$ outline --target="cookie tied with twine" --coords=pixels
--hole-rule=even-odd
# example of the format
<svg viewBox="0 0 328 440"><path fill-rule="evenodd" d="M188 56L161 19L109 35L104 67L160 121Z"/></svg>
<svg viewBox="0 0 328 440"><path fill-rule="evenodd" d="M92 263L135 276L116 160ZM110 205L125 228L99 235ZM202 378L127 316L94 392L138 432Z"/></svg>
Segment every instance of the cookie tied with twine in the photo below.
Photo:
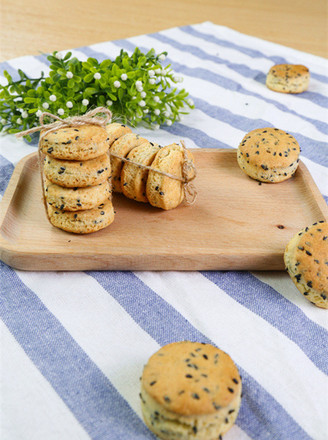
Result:
<svg viewBox="0 0 328 440"><path fill-rule="evenodd" d="M177 176L166 172L155 169L151 166L144 165L134 161L128 158L123 157L114 153L110 151L110 155L126 163L128 163L145 170L151 171L163 176L182 182L183 186L184 195L184 199L187 205L193 205L195 201L197 196L197 192L194 185L190 182L196 178L196 169L193 161L188 159L188 151L183 140L180 140L183 152L182 173L182 177Z"/></svg>
<svg viewBox="0 0 328 440"><path fill-rule="evenodd" d="M65 128L79 127L87 125L92 125L101 127L105 129L105 126L111 121L112 115L111 111L105 107L98 107L92 110L91 110L83 115L74 116L63 119L49 112L43 112L39 118L40 125L18 133L16 133L16 137L18 138L38 132L40 132L38 154L38 158L41 180L41 185L43 197L43 201L45 208L48 220L52 224L50 220L46 201L44 185L43 162L43 154L41 150L41 142L44 137L50 133ZM45 123L44 121L45 117L55 120L54 122Z"/></svg>

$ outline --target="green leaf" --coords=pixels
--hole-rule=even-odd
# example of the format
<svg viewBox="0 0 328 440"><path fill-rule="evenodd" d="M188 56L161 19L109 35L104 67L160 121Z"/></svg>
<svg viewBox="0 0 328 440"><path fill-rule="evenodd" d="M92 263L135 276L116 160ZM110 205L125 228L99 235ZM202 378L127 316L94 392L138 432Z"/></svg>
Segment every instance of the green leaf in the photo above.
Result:
<svg viewBox="0 0 328 440"><path fill-rule="evenodd" d="M83 77L85 78L83 78L86 83L88 83L92 81L94 74L92 73L88 73L88 74Z"/></svg>
<svg viewBox="0 0 328 440"><path fill-rule="evenodd" d="M69 88L73 88L75 84L75 82L73 78L71 78L67 83L67 87Z"/></svg>

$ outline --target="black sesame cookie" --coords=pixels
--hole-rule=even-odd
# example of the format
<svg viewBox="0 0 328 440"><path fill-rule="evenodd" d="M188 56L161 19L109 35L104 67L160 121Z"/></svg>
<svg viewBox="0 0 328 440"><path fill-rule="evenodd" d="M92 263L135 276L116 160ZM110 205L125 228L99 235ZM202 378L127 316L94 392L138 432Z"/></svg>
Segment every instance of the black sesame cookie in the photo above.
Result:
<svg viewBox="0 0 328 440"><path fill-rule="evenodd" d="M106 181L110 177L111 169L109 155L106 153L101 156L93 159L82 161L62 160L54 158L47 155L44 158L44 163L43 170L45 175L52 183L69 188L90 186L97 185Z"/></svg>
<svg viewBox="0 0 328 440"><path fill-rule="evenodd" d="M262 128L253 130L247 134L245 136L238 147L237 152L237 160L240 167L247 175L256 180L271 183L278 183L290 178L296 171L299 162L300 146L294 137L282 130L275 128Z"/></svg>
<svg viewBox="0 0 328 440"><path fill-rule="evenodd" d="M89 160L100 156L107 152L109 148L108 141L108 136L106 130L102 127L94 125L85 125L78 127L71 127L63 128L45 135L40 140L39 147L42 152L54 158L68 160Z"/></svg>
<svg viewBox="0 0 328 440"><path fill-rule="evenodd" d="M112 153L125 158L126 156L131 150L148 141L137 134L129 133L120 137L114 141L110 148L110 154ZM118 158L111 155L112 181L112 186L113 192L122 192L121 183L121 172L123 164L122 160L118 159Z"/></svg>
<svg viewBox="0 0 328 440"><path fill-rule="evenodd" d="M44 181L44 192L46 203L57 209L67 211L76 211L90 209L97 207L109 199L111 194L110 185L108 181L103 182L98 185L81 188L76 187L72 188L66 188L50 182L45 176Z"/></svg>
<svg viewBox="0 0 328 440"><path fill-rule="evenodd" d="M241 392L242 388L241 379L236 366L228 355L212 345L187 341L168 344L152 355L144 369L141 380L141 391L140 395L143 417L149 429L162 439L169 440L179 439L184 440L216 440L231 428L237 417L241 401Z"/></svg>
<svg viewBox="0 0 328 440"><path fill-rule="evenodd" d="M113 142L122 136L126 134L131 133L131 129L125 125L124 124L116 123L112 123L107 125L106 124L105 130L106 128L107 136L107 141L109 145L110 146L111 146Z"/></svg>
<svg viewBox="0 0 328 440"><path fill-rule="evenodd" d="M308 68L302 65L282 64L271 67L267 75L266 82L267 87L272 90L277 92L286 93L290 93L295 94L303 92L308 88L310 76L310 73Z"/></svg>
<svg viewBox="0 0 328 440"><path fill-rule="evenodd" d="M184 197L183 184L182 182L149 170L146 188L146 196L150 204L156 207L168 210L175 208L183 201ZM181 178L184 158L183 148L177 144L171 144L160 149L156 155L154 160L151 165L153 169L168 173ZM187 154L189 160L193 162L193 158L192 154L188 149ZM190 175L187 177L193 177L194 173L194 170L190 169Z"/></svg>
<svg viewBox="0 0 328 440"><path fill-rule="evenodd" d="M76 212L62 211L61 210L49 205L47 206L49 219L53 226L64 230L68 232L79 234L85 234L95 232L108 226L114 221L114 211L112 203L109 199L95 208L87 210L77 211Z"/></svg>
<svg viewBox="0 0 328 440"><path fill-rule="evenodd" d="M143 169L133 164L126 163L123 166L121 173L121 183L123 194L127 197L134 200L146 203L148 202L146 195L146 188L148 173L148 169ZM147 141L139 146L131 150L126 158L142 165L151 166L156 154L161 149L159 145Z"/></svg>
<svg viewBox="0 0 328 440"><path fill-rule="evenodd" d="M304 229L295 235L287 245L284 255L285 266L294 283L298 289L310 302L319 307L328 309L328 223L321 221Z"/></svg>

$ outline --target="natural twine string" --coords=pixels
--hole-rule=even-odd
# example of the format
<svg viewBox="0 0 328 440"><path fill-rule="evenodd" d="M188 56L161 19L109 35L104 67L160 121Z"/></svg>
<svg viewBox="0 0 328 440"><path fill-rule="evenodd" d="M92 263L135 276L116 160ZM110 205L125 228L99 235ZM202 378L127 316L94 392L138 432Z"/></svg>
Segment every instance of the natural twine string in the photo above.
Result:
<svg viewBox="0 0 328 440"><path fill-rule="evenodd" d="M62 128L82 126L83 125L95 125L104 127L112 120L112 113L107 107L98 107L80 116L74 116L63 119L49 112L43 112L39 118L40 125L18 133L16 133L16 137L22 137L40 131L39 148L39 164L41 172L42 185L44 200L45 202L44 185L44 178L42 170L42 156L40 147L42 138L52 132ZM191 181L195 179L196 175L196 169L192 161L188 159L187 149L183 140L180 141L183 151L182 177L151 168L152 167L141 164L138 163L110 152L111 155L125 162L130 163L142 169L148 170L181 182L183 183L184 198L187 205L191 205L195 202L197 195L197 191ZM44 117L48 117L55 120L55 122L44 124ZM98 113L106 116L97 116ZM194 171L190 177L190 171Z"/></svg>

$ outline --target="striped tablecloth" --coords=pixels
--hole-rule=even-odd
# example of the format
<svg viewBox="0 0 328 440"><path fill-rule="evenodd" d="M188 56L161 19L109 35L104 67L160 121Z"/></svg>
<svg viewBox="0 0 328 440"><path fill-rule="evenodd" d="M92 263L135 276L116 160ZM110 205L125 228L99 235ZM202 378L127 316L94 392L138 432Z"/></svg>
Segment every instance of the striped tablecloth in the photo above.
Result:
<svg viewBox="0 0 328 440"><path fill-rule="evenodd" d="M243 378L243 401L236 424L225 436L225 440L268 439L286 440L327 439L328 392L327 385L327 311L314 307L299 293L285 272L131 272L37 273L14 270L0 262L1 318L1 440L105 440L154 439L142 421L139 403L139 377L149 356L164 344L184 339L211 342L229 353L238 366ZM168 61L184 79L183 85L190 93L197 108L181 121L170 127L163 126L157 131L139 130L140 134L163 145L184 138L189 147L212 147L235 148L246 132L259 127L276 126L293 134L302 146L302 157L324 197L328 197L328 113L328 64L324 59L241 34L228 28L207 22L122 40L97 44L72 50L80 60L91 56L101 59L116 56L121 48L131 51L137 46L144 50L168 51ZM286 95L272 92L265 87L266 73L273 64L285 62L309 66L311 73L311 83L308 91L300 95ZM2 195L18 160L37 148L11 136L1 136L0 189ZM0 66L11 74L19 67L32 76L48 70L46 56L27 56L5 62Z"/></svg>

